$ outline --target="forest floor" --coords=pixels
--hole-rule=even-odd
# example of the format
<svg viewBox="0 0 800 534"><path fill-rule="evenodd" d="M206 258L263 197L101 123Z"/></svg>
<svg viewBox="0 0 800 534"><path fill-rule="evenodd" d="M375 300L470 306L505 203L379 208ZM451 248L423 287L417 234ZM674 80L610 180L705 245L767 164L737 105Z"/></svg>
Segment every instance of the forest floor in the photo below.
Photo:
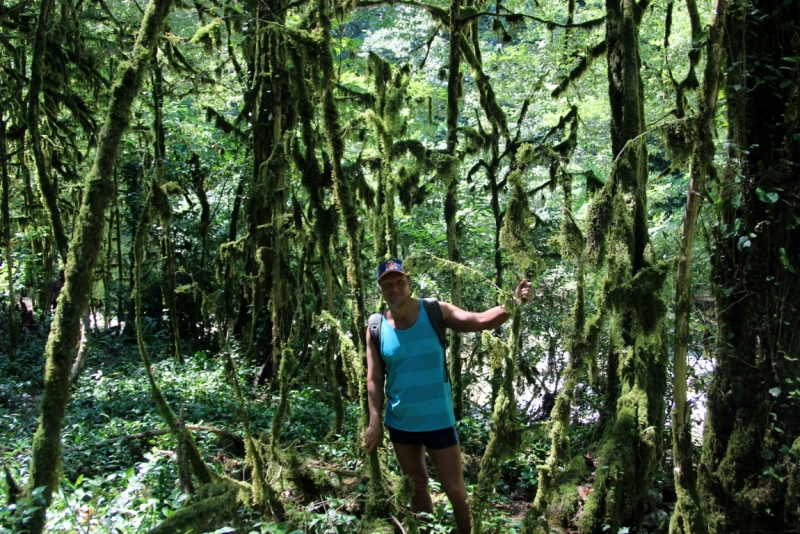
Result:
<svg viewBox="0 0 800 534"><path fill-rule="evenodd" d="M93 336L85 370L73 392L62 434L63 454L63 481L48 512L48 532L97 532L130 533L147 531L192 501L179 489L175 441L155 410L134 340L98 329ZM242 505L235 523L221 526L214 532L273 533L355 533L366 496L368 482L363 467L364 456L357 439L358 405L352 398L346 405L344 430L332 440L324 440L333 419L332 397L314 376L302 376L291 396L291 413L282 429L282 446L300 460L302 484L281 489L285 505L293 510L291 524L262 521L256 512ZM156 358L152 370L173 411L182 414L208 464L216 471L245 481L251 474L244 462L244 427L236 415L238 407L220 361L212 352L197 350L182 366L173 360ZM12 478L21 486L28 479L31 439L37 423L43 380L44 333L28 332L13 363L0 356L0 455ZM549 450L548 426L543 422L530 425L519 453L502 463L502 476L493 497L484 532L516 532L535 494L538 465L544 462ZM257 367L238 361L240 380L253 433L268 438L271 420L279 400L276 391L251 385ZM476 483L480 461L491 434L489 414L475 409L458 424L468 489ZM429 520L430 533L450 532L454 526L451 508L431 471L431 487L436 513ZM11 523L19 520L19 510L5 504L8 483L2 486L4 507L0 507L0 534L15 531ZM399 481L399 471L389 444L382 451L390 485ZM157 335L148 340L154 355L166 352L167 340ZM592 430L588 427L575 429L577 441Z"/></svg>

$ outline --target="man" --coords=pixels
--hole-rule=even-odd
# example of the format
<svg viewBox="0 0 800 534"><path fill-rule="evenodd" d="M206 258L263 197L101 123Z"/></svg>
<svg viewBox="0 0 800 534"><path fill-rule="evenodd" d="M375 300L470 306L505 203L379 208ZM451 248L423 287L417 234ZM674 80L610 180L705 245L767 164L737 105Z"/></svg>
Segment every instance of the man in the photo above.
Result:
<svg viewBox="0 0 800 534"><path fill-rule="evenodd" d="M364 443L368 455L382 442L383 430L380 415L384 402L384 396L388 397L385 421L402 472L413 480L415 491L411 506L413 512L433 512L433 506L428 490L428 477L425 459L426 450L433 463L441 485L452 505L458 530L465 534L471 531L466 487L464 481L459 440L455 427L450 385L444 357L444 349L421 301L410 296L411 280L399 259L389 259L378 266L378 288L388 307L383 316L380 327L380 352L374 348L369 328L367 332L367 382L370 422L364 436ZM511 317L501 305L480 313L468 312L448 303L439 302L444 326L458 332L473 332L497 328ZM531 283L524 279L515 290L515 300L524 304L531 300Z"/></svg>

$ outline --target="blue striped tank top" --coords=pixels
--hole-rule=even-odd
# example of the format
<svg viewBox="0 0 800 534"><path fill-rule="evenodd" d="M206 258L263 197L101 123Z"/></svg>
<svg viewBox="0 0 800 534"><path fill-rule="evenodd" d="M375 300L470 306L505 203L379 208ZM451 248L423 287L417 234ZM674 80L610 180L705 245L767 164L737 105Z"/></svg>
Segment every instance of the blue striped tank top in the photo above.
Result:
<svg viewBox="0 0 800 534"><path fill-rule="evenodd" d="M395 329L385 319L381 323L381 355L385 364L386 375L385 390L387 401L384 423L392 428L413 432L437 430L453 426L455 422L451 396L451 389L445 366L444 350L420 299L420 308L418 318L413 326L403 330Z"/></svg>

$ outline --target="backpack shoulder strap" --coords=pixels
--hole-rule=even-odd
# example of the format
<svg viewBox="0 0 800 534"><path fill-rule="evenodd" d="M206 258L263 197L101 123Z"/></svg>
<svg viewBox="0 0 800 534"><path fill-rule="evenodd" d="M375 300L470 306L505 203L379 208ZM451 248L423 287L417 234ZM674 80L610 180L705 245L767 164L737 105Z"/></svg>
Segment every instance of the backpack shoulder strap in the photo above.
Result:
<svg viewBox="0 0 800 534"><path fill-rule="evenodd" d="M437 299L431 298L424 298L423 301L425 310L432 325L437 334L442 345L446 349L448 345L447 340L446 328L443 317L440 305Z"/></svg>
<svg viewBox="0 0 800 534"><path fill-rule="evenodd" d="M383 317L382 313L374 313L369 317L368 324L368 328L373 345L375 350L380 354L380 350L381 346L380 339L381 326Z"/></svg>

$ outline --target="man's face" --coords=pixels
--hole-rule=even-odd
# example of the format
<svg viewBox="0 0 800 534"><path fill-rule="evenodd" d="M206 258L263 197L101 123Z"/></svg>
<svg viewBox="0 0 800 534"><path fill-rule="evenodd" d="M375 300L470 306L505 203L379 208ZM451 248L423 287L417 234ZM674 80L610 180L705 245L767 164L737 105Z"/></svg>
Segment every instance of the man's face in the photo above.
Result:
<svg viewBox="0 0 800 534"><path fill-rule="evenodd" d="M378 283L380 292L384 299L389 303L397 303L401 302L410 296L410 279L406 274L398 272L386 274Z"/></svg>

